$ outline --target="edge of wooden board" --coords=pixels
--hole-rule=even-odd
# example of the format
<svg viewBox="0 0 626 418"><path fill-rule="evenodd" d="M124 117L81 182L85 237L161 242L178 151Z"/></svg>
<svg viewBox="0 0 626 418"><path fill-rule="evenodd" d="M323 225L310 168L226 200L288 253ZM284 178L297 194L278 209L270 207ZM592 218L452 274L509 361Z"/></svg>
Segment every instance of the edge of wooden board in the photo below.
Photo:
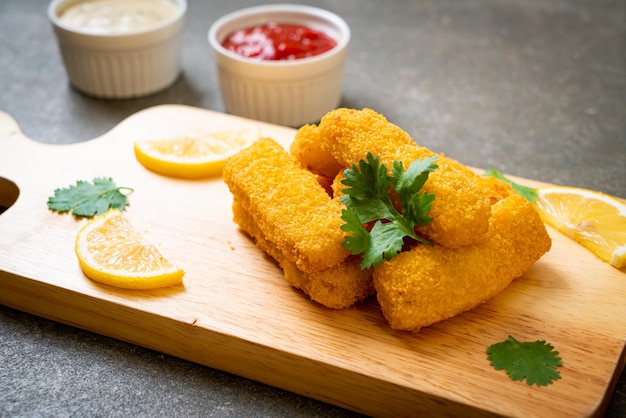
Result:
<svg viewBox="0 0 626 418"><path fill-rule="evenodd" d="M510 307L512 301L519 298L514 304L533 304L532 299L524 297L524 288L536 286L558 297L558 289L564 282L552 264L540 261L527 276L513 283L509 292L468 313L428 328L414 336L383 329L385 323L373 302L339 313L309 304L302 305L303 298L282 281L268 283L269 291L298 295L288 311L296 317L324 321L321 332L332 330L336 319L338 335L346 327L365 323L352 321L357 316L367 316L367 332L380 332L380 342L371 338L354 336L338 345L343 351L349 343L365 364L324 358L329 354L310 347L305 350L295 341L272 344L269 336L258 337L257 331L243 331L227 321L211 321L207 315L173 315L123 293L105 292L86 283L67 288L56 284L51 278L41 279L0 266L0 303L21 310L255 380L355 411L378 416L410 416L420 412L444 416L526 415L543 410L529 404L517 410L510 405L493 405L486 393L476 390L450 392L437 381L437 360L447 361L439 356L453 352L459 338L471 346L478 337L457 331L459 327L485 334L489 318L496 318L499 309L511 309L506 318L522 330L533 317L517 318L518 311ZM142 111L128 118L100 138L70 146L53 146L25 141L22 159L31 151L61 149L74 156L85 150L104 151L108 142L117 146L132 139L132 134L139 129L147 135L168 135L182 128L171 125L195 126L206 119L219 126L237 123L260 125L270 135L287 147L295 130L179 105L164 105ZM603 379L597 380L590 368L565 369L568 379L586 379L593 382L594 396L585 400L584 411L573 409L561 413L576 411L587 416L600 415L608 402L607 393L614 388L625 361L625 330L621 322L601 331L593 328L603 320L601 313L590 310L581 314L589 315L590 323L581 332L585 337L606 339L611 355L602 360ZM510 382L504 373L491 370L482 353L474 353L467 358L481 361L474 365L478 382L520 391L520 399L541 403L559 394L560 389L527 387L520 382ZM388 370L379 364L385 360L382 354L386 343L391 343L389 356L402 354L401 347L424 349L423 358L430 356L434 360L423 367L424 376L414 376L403 370ZM574 258L574 269L583 269L589 264L611 278L624 279L624 274L614 272L559 234L550 230L557 245L567 249L549 262L564 266ZM69 170L37 185L37 190L24 191L18 202L21 206L39 204L43 196L66 181L75 180L76 172ZM147 187L156 187L162 182L172 189L180 184L136 169L126 177L141 176ZM219 242L244 251L253 251L255 246L243 237L233 235L231 225L223 231L235 243ZM45 213L39 221L43 225L52 220L62 223L57 229L75 228L75 223L69 217L61 218ZM0 141L5 136L22 137L19 127L4 123L7 116L0 118ZM567 328L576 323L576 317L567 318L553 331L559 341L567 341ZM587 288L594 303L601 304L602 290L590 283ZM588 346L582 344L571 356L575 359L584 359ZM0 231L8 219L17 220L15 210L0 216ZM58 236L63 240L59 245L69 245L73 233L65 231ZM120 157L116 164L137 164L132 155ZM149 203L137 199L133 210L148 210ZM531 186L548 184L514 177L510 178ZM276 278L275 267L265 259L261 264ZM278 339L298 338L300 334L276 333ZM370 353L358 344L375 344L376 353ZM71 276L84 280L76 266ZM372 373L367 367L375 367L388 375ZM15 172L16 180L22 180L27 174ZM228 202L221 202L223 214L228 208ZM0 253L7 240L0 237ZM540 282L539 275L550 275L545 282ZM44 164L46 156L41 156L37 164ZM147 225L156 226L156 217ZM421 379L418 385L410 379ZM172 236L162 235L164 241Z"/></svg>

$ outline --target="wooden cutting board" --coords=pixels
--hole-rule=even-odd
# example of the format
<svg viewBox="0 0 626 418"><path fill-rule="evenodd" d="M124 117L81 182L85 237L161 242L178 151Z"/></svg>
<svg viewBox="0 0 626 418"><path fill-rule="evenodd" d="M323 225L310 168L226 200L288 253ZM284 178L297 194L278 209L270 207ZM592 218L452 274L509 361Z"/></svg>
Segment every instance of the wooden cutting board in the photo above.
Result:
<svg viewBox="0 0 626 418"><path fill-rule="evenodd" d="M626 273L609 266L572 241L549 228L554 243L550 252L501 294L476 309L413 334L390 331L374 299L349 309L334 311L315 304L285 282L278 267L254 246L232 221L230 192L220 178L200 181L175 180L149 172L134 159L133 142L138 139L166 137L203 130L224 130L256 125L264 136L271 136L287 147L293 136L293 130L190 107L171 105L150 108L134 115L100 138L73 145L47 145L27 139L12 118L0 112L0 206L11 206L0 217L0 304L92 331L275 386L345 408L375 416L478 416L559 417L592 416L602 414L625 362L626 320ZM183 285L168 289L148 291L126 291L94 283L81 274L73 249L76 232L85 221L48 211L46 201L55 189L98 177L112 177L118 186L134 187L126 217L168 258L186 271ZM490 345L511 336L524 341L547 340L561 353L561 379L545 388L514 381L490 366L484 350ZM533 187L540 183L522 180Z"/></svg>

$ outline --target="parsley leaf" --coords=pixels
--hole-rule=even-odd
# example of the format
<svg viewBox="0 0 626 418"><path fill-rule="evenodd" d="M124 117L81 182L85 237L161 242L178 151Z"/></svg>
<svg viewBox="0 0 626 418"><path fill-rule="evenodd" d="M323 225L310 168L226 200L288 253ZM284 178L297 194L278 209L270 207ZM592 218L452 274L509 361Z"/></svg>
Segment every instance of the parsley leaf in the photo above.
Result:
<svg viewBox="0 0 626 418"><path fill-rule="evenodd" d="M497 370L505 369L509 377L513 380L525 380L528 385L546 386L561 377L557 367L562 365L562 361L559 356L559 352L554 350L554 347L542 340L531 342L520 342L510 335L507 340L492 345L487 349L488 359L493 367Z"/></svg>
<svg viewBox="0 0 626 418"><path fill-rule="evenodd" d="M82 217L91 217L105 213L112 208L116 208L122 211L129 204L126 194L122 193L122 189L131 192L134 190L126 187L117 187L111 178L95 178L92 183L79 180L76 184L63 189L56 189L53 196L49 197L47 204L50 210L63 213L72 211L75 216Z"/></svg>
<svg viewBox="0 0 626 418"><path fill-rule="evenodd" d="M483 174L483 176L488 177L494 177L505 182L511 186L518 194L525 198L530 202L534 202L537 197L537 189L525 186L518 184L507 178L500 172L494 169L487 169Z"/></svg>
<svg viewBox="0 0 626 418"><path fill-rule="evenodd" d="M368 152L365 160L360 160L358 166L353 163L351 168L344 171L345 178L341 182L348 187L343 189L344 195L339 198L347 206L342 211L342 230L348 233L341 244L354 255L363 254L361 269L379 266L384 259L389 260L399 253L404 244L404 238L409 237L419 242L431 245L433 244L414 233L415 226L428 224L433 219L427 216L435 196L425 192L420 194L419 191L428 178L429 173L436 169L437 165L432 163L438 158L436 156L420 160L413 161L405 172L402 162L394 161L391 176L387 176L387 167L379 162L379 158ZM396 192L401 202L401 213L394 207L389 192L389 187ZM364 225L375 221L373 226L369 232Z"/></svg>

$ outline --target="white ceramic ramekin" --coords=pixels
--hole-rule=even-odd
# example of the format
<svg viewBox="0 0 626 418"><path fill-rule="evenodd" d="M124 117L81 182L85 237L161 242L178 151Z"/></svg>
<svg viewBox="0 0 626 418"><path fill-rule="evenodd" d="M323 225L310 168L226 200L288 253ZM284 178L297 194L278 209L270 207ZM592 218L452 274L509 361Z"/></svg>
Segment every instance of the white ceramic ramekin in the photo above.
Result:
<svg viewBox="0 0 626 418"><path fill-rule="evenodd" d="M242 9L222 17L213 23L208 33L208 39L216 61L222 97L225 109L229 113L257 120L293 127L317 121L326 113L339 105L340 100L345 59L350 38L350 29L343 19L335 14L325 10L304 5L274 4ZM338 44L329 51L313 57L284 61L264 61L243 57L224 48L221 43L233 31L272 22L304 25L313 29L322 31L336 40Z"/></svg>
<svg viewBox="0 0 626 418"><path fill-rule="evenodd" d="M48 7L48 15L54 29L67 73L71 84L78 90L93 97L114 99L138 97L155 93L171 85L180 75L180 46L182 29L187 7L187 0L170 0L177 8L177 12L167 20L148 29L120 34L95 34L73 28L63 23L59 17L69 7L84 0L53 0Z"/></svg>

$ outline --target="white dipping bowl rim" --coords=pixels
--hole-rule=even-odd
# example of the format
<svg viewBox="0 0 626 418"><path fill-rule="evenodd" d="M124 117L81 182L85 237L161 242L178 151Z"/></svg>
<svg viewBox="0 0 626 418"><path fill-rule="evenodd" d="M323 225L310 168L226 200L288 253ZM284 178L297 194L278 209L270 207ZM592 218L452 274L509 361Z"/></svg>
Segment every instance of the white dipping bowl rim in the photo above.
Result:
<svg viewBox="0 0 626 418"><path fill-rule="evenodd" d="M183 27L188 5L186 0L168 0L176 7L176 12L167 19L147 28L118 33L96 33L78 28L63 23L60 18L61 14L70 7L87 0L52 0L48 6L48 18L52 24L70 83L79 91L93 97L109 99L126 99L146 96L161 91L174 83L180 74L180 49Z"/></svg>
<svg viewBox="0 0 626 418"><path fill-rule="evenodd" d="M307 5L287 4L272 4L268 5L254 6L238 10L223 16L215 21L211 26L208 33L208 39L211 46L215 51L236 61L246 64L253 64L264 67L286 67L303 66L312 62L324 60L345 50L350 41L351 33L349 26L340 16L327 10ZM310 57L288 60L264 60L245 57L223 47L222 43L226 37L234 31L272 22L282 23L309 24L311 17L331 24L337 28L338 36L327 35L331 36L337 43L333 48L323 53ZM283 16L291 16L295 14L303 16L302 22L295 21L289 18L284 20ZM313 29L321 29L316 26L307 25Z"/></svg>
<svg viewBox="0 0 626 418"><path fill-rule="evenodd" d="M95 33L89 30L85 30L66 24L60 19L60 15L71 6L77 4L85 2L89 0L52 0L48 7L48 16L53 25L68 32L76 33L90 37L97 38L112 38L118 43L122 38L145 34L151 34L158 31L184 16L187 10L187 0L169 0L177 9L176 13L167 19L157 24L144 29L140 29L126 32L106 34L102 33Z"/></svg>

